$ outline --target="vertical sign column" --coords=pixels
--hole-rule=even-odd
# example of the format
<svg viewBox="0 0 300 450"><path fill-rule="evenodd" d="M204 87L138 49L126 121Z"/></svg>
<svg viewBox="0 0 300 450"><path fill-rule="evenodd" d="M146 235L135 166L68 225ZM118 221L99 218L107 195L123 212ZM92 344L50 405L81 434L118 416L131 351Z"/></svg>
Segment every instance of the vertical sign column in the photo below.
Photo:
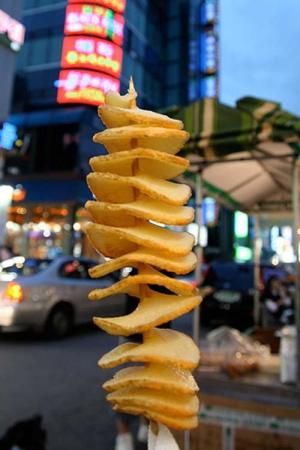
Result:
<svg viewBox="0 0 300 450"><path fill-rule="evenodd" d="M79 0L69 0L66 13L60 75L57 84L58 89L57 96L58 103L71 103L97 105L104 103L104 95L108 90L119 91L120 87L120 78L122 66L123 52L122 48L124 31L124 19L123 14L125 6L125 0L90 0L86 2Z"/></svg>

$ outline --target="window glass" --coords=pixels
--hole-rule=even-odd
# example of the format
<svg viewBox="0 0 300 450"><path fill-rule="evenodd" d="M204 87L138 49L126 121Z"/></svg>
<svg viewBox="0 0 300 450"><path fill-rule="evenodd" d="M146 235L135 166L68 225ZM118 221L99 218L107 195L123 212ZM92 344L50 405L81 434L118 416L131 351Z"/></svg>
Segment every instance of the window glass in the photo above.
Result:
<svg viewBox="0 0 300 450"><path fill-rule="evenodd" d="M23 0L24 9L28 9L32 8L36 6L37 0Z"/></svg>
<svg viewBox="0 0 300 450"><path fill-rule="evenodd" d="M46 62L59 62L61 57L62 43L62 37L60 36L51 36L51 38L49 38L49 46L48 61Z"/></svg>
<svg viewBox="0 0 300 450"><path fill-rule="evenodd" d="M17 67L18 69L22 69L28 65L29 49L30 45L29 47L28 42L25 42L25 43L21 49L20 53L17 56Z"/></svg>
<svg viewBox="0 0 300 450"><path fill-rule="evenodd" d="M180 40L178 39L173 39L169 41L167 47L167 55L169 60L172 59L178 59L180 55Z"/></svg>
<svg viewBox="0 0 300 450"><path fill-rule="evenodd" d="M30 61L31 65L36 65L43 64L47 62L47 50L49 39L50 38L45 37L41 38L35 39L31 41L31 56Z"/></svg>
<svg viewBox="0 0 300 450"><path fill-rule="evenodd" d="M129 54L127 54L124 59L125 64L123 66L123 77L128 81L131 75L134 76L135 72L135 67L136 61L132 58L131 58Z"/></svg>
<svg viewBox="0 0 300 450"><path fill-rule="evenodd" d="M178 84L180 81L180 68L179 64L173 63L175 64L170 64L167 69L167 76L168 84L171 85Z"/></svg>
<svg viewBox="0 0 300 450"><path fill-rule="evenodd" d="M127 2L126 15L126 20L134 25L138 23L137 19L139 16L140 11L136 4L136 2L131 0Z"/></svg>
<svg viewBox="0 0 300 450"><path fill-rule="evenodd" d="M177 105L179 103L178 98L178 90L176 89L168 89L167 94L167 104L168 106Z"/></svg>
<svg viewBox="0 0 300 450"><path fill-rule="evenodd" d="M173 38L180 36L180 22L179 18L177 18L169 21L168 26L168 38L172 39Z"/></svg>
<svg viewBox="0 0 300 450"><path fill-rule="evenodd" d="M73 279L85 279L89 277L86 265L85 265L81 262L77 260L71 260L67 262L66 262L60 267L59 271L59 275L64 278Z"/></svg>

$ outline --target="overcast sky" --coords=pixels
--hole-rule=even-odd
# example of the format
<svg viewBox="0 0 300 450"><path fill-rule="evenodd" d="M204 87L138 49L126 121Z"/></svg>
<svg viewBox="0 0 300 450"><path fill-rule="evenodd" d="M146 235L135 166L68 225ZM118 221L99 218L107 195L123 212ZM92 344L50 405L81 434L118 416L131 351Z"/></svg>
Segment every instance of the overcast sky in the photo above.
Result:
<svg viewBox="0 0 300 450"><path fill-rule="evenodd" d="M283 103L283 108L300 115L300 0L220 0L220 97L223 102L233 105L237 99L246 95L255 96Z"/></svg>

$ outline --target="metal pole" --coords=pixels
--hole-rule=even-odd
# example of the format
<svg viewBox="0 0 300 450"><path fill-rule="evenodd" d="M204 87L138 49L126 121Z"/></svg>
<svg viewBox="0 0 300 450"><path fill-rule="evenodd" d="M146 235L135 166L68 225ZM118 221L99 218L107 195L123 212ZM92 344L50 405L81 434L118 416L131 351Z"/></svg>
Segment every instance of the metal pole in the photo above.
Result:
<svg viewBox="0 0 300 450"><path fill-rule="evenodd" d="M202 248L200 244L200 236L202 224L202 202L203 198L202 179L201 173L197 173L196 176L195 192L196 214L196 222L198 226L197 237L197 248L196 252L197 260L197 264L195 272L195 278L198 287L201 283L202 279L202 266L203 252ZM193 338L197 345L199 345L200 337L200 308L198 307L194 309L193 320Z"/></svg>
<svg viewBox="0 0 300 450"><path fill-rule="evenodd" d="M195 219L198 226L197 231L197 249L196 247L197 265L195 271L195 280L198 287L201 283L202 279L202 264L203 252L202 248L200 244L200 237L202 222L202 203L203 197L202 180L201 173L196 173L195 194L195 200L196 212ZM193 338L196 344L199 346L200 338L200 308L199 306L194 309L193 318ZM190 450L191 446L191 439L190 431L184 431L184 450Z"/></svg>
<svg viewBox="0 0 300 450"><path fill-rule="evenodd" d="M254 289L255 287L254 296L254 322L255 326L259 326L260 316L260 263L262 246L262 242L260 232L261 232L260 227L260 219L259 215L254 216L255 221L255 225L254 248Z"/></svg>
<svg viewBox="0 0 300 450"><path fill-rule="evenodd" d="M294 161L293 167L292 180L292 189L293 211L293 232L294 242L295 264L295 323L297 331L297 350L296 354L297 362L297 383L300 387L300 275L299 252L299 234L298 232L300 223L299 218L299 174L298 176L299 168L299 161L297 156Z"/></svg>

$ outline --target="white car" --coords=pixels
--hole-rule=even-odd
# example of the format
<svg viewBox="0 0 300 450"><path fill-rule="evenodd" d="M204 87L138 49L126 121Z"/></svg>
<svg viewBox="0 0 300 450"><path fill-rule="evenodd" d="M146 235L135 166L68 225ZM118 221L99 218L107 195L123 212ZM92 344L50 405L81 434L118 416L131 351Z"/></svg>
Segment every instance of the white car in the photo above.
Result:
<svg viewBox="0 0 300 450"><path fill-rule="evenodd" d="M113 274L99 279L90 279L88 269L97 264L97 261L69 256L62 256L53 260L15 257L0 263L0 330L15 331L27 329L32 329L45 332L54 337L62 337L69 333L74 325L91 322L93 316L97 315L110 316L123 314L125 306L125 295L115 295L100 301L88 301L88 293L94 289L107 287L116 282L117 275Z"/></svg>

